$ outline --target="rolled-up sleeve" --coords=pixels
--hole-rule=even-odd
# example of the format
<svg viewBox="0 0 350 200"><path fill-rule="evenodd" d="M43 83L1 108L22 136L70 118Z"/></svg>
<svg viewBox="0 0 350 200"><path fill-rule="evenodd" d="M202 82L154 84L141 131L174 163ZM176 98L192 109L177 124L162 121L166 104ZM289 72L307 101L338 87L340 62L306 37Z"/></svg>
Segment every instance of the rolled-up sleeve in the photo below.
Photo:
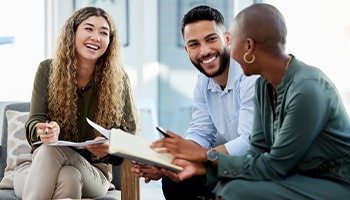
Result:
<svg viewBox="0 0 350 200"><path fill-rule="evenodd" d="M228 151L229 155L243 155L249 147L250 144L249 139L252 129L253 120L254 112L254 105L253 100L255 92L255 85L256 81L259 76L251 76L249 77L244 77L240 83L238 88L236 92L240 100L238 101L239 105L239 110L237 118L238 126L237 124L236 137L232 140L228 141L225 146Z"/></svg>

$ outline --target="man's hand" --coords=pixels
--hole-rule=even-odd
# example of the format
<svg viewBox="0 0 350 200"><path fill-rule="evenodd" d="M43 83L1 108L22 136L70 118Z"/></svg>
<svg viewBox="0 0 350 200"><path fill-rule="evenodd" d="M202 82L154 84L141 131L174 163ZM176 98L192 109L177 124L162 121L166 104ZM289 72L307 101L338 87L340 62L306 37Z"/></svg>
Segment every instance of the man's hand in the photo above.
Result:
<svg viewBox="0 0 350 200"><path fill-rule="evenodd" d="M133 166L131 169L132 173L133 171L138 178L142 177L144 178L146 183L150 182L152 180L158 180L163 177L164 177L164 174L160 168L155 166L152 166L137 162L133 161L132 162Z"/></svg>
<svg viewBox="0 0 350 200"><path fill-rule="evenodd" d="M156 141L151 144L151 148L155 149L159 149L160 150L156 150L160 153L168 153L172 154L175 158L180 158L192 161L201 162L205 162L206 160L206 153L208 149L202 147L196 143L192 141L187 140L182 137L177 135L170 131L165 132L171 137L163 138L161 139Z"/></svg>
<svg viewBox="0 0 350 200"><path fill-rule="evenodd" d="M174 159L173 164L183 167L183 170L180 172L174 172L169 170L163 169L162 168L162 172L172 180L176 182L179 182L194 176L201 175L205 175L206 171L203 163L189 161L182 159Z"/></svg>

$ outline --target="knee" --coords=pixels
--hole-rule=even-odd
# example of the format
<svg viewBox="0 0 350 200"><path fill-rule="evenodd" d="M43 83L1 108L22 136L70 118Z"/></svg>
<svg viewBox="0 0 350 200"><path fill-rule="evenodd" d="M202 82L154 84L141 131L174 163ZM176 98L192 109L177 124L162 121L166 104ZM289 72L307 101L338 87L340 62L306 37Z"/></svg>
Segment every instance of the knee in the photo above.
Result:
<svg viewBox="0 0 350 200"><path fill-rule="evenodd" d="M82 176L80 172L77 168L70 166L63 166L60 171L58 175L57 184L61 184L67 187L68 188L72 188L79 186L80 190L81 188L82 180Z"/></svg>
<svg viewBox="0 0 350 200"><path fill-rule="evenodd" d="M81 198L82 188L82 176L78 169L74 167L70 166L63 166L60 171L58 175L56 188L54 196L59 197Z"/></svg>
<svg viewBox="0 0 350 200"><path fill-rule="evenodd" d="M206 186L203 177L193 177L180 182L175 182L170 179L166 177L165 177L163 178L162 179L162 186L163 194L166 199L199 199L201 198L206 199L211 195L211 191Z"/></svg>
<svg viewBox="0 0 350 200"><path fill-rule="evenodd" d="M171 192L172 188L173 190L175 186L175 182L174 182L170 179L166 177L163 177L162 180L162 190L165 197L168 196L168 193Z"/></svg>
<svg viewBox="0 0 350 200"><path fill-rule="evenodd" d="M58 151L58 147L51 146L45 145L41 145L35 152L34 150L33 156L34 154L33 159L34 160L39 158L49 158L54 156Z"/></svg>
<svg viewBox="0 0 350 200"><path fill-rule="evenodd" d="M247 185L250 185L245 183L248 181L244 180L233 180L223 185L221 191L217 194L218 196L219 197L223 199L228 199L232 198L237 199L242 199L242 197L247 197L247 195L256 192L251 190L253 189L253 188Z"/></svg>

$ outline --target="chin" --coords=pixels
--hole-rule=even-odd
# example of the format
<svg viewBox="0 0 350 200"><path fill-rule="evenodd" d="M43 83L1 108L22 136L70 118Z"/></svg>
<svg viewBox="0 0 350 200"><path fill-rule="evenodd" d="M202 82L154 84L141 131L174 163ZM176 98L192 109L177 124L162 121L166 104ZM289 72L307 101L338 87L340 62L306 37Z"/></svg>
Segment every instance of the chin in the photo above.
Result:
<svg viewBox="0 0 350 200"><path fill-rule="evenodd" d="M249 76L253 75L253 74L246 70L245 71L242 67L243 72L245 76Z"/></svg>

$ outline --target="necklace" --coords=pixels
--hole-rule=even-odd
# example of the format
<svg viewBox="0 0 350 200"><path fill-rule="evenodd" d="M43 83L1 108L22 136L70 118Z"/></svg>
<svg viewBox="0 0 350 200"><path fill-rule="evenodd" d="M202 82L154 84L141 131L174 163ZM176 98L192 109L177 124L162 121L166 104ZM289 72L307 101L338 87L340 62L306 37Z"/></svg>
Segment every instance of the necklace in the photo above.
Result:
<svg viewBox="0 0 350 200"><path fill-rule="evenodd" d="M275 112L276 111L277 103L277 92L275 88L273 88L273 98L272 96L273 102L273 111Z"/></svg>
<svg viewBox="0 0 350 200"><path fill-rule="evenodd" d="M289 58L285 67L285 71L286 71L292 59L292 56L289 56Z"/></svg>
<svg viewBox="0 0 350 200"><path fill-rule="evenodd" d="M272 90L273 94L273 98L272 96L273 100L273 108L274 112L276 111L277 103L277 97L278 95L277 90L274 86ZM289 58L285 67L285 71L286 71L292 59L292 56L289 56Z"/></svg>

